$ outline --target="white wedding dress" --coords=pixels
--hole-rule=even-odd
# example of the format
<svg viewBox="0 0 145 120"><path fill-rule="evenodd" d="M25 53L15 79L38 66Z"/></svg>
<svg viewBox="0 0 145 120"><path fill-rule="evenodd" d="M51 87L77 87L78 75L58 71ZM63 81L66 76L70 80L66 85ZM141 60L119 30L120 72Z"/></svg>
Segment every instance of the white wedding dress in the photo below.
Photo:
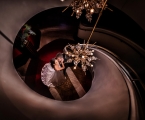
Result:
<svg viewBox="0 0 145 120"><path fill-rule="evenodd" d="M41 79L44 85L48 86L49 87L54 87L59 85L63 83L64 80L65 82L65 78L62 70L60 71L55 71L53 67L52 67L50 63L46 63L43 67L41 73Z"/></svg>

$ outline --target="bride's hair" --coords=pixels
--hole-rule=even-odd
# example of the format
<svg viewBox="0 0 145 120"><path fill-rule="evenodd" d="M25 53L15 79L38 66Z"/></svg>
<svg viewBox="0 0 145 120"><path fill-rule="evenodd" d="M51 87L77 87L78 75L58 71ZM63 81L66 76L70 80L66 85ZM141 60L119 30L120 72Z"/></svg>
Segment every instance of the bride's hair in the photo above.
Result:
<svg viewBox="0 0 145 120"><path fill-rule="evenodd" d="M50 63L52 67L53 68L54 68L55 60L55 58L52 58L50 61Z"/></svg>

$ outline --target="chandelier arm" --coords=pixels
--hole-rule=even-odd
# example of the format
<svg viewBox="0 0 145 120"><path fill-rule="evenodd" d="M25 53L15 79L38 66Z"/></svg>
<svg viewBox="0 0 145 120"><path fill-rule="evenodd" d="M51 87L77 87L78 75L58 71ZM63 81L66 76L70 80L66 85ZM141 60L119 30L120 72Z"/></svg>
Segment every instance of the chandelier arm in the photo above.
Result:
<svg viewBox="0 0 145 120"><path fill-rule="evenodd" d="M74 14L74 10L73 13L70 15L73 16Z"/></svg>
<svg viewBox="0 0 145 120"><path fill-rule="evenodd" d="M100 12L96 22L89 37L87 42L86 45L86 47L89 42L95 29L98 22L101 16L107 2L107 0L104 2L104 3L102 8Z"/></svg>
<svg viewBox="0 0 145 120"><path fill-rule="evenodd" d="M92 1L91 7L93 7L94 3L97 3L93 0L92 0L93 2Z"/></svg>
<svg viewBox="0 0 145 120"><path fill-rule="evenodd" d="M111 8L107 7L106 8L112 12L113 10Z"/></svg>
<svg viewBox="0 0 145 120"><path fill-rule="evenodd" d="M69 5L69 6L65 8L62 12L65 12L71 5L75 0L73 0Z"/></svg>
<svg viewBox="0 0 145 120"><path fill-rule="evenodd" d="M89 4L89 8L92 8L93 5L91 4Z"/></svg>
<svg viewBox="0 0 145 120"><path fill-rule="evenodd" d="M95 45L97 43L95 42L93 45Z"/></svg>

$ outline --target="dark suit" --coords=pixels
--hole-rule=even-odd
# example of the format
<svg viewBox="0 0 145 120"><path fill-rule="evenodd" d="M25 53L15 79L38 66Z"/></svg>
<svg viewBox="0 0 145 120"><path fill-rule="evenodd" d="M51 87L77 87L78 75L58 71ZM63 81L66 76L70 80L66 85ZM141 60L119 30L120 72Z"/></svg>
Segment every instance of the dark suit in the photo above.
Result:
<svg viewBox="0 0 145 120"><path fill-rule="evenodd" d="M63 61L65 68L63 70L64 75L66 76L66 69L69 67L73 66L73 63L67 63L68 57L64 54L62 54L63 56L64 61Z"/></svg>

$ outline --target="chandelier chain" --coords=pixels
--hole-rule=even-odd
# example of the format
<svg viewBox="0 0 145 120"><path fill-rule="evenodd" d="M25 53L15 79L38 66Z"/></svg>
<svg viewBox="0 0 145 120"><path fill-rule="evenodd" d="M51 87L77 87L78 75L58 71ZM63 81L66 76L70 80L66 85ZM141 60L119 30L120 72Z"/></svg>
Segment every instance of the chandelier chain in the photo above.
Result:
<svg viewBox="0 0 145 120"><path fill-rule="evenodd" d="M94 26L88 39L86 44L88 44L92 36L95 29L100 18L104 9L107 2L107 0L104 2L104 3L102 8L100 12L98 17Z"/></svg>

